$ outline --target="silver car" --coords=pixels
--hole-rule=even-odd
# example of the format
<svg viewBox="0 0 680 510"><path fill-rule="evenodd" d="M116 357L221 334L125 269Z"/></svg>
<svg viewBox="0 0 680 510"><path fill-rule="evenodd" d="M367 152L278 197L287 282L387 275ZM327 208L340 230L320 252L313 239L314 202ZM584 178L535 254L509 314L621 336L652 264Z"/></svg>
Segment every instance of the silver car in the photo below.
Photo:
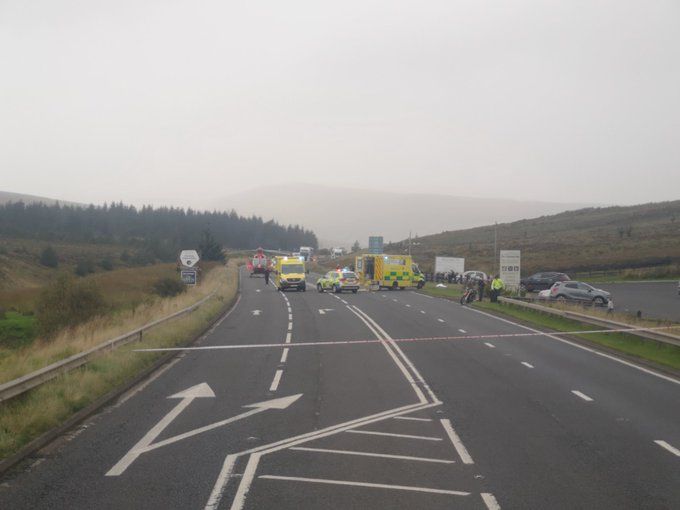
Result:
<svg viewBox="0 0 680 510"><path fill-rule="evenodd" d="M583 282L573 281L564 281L562 282L557 282L550 288L550 298L560 300L571 300L592 302L595 305L604 305L608 303L611 298L611 294L604 290L595 288L588 284Z"/></svg>

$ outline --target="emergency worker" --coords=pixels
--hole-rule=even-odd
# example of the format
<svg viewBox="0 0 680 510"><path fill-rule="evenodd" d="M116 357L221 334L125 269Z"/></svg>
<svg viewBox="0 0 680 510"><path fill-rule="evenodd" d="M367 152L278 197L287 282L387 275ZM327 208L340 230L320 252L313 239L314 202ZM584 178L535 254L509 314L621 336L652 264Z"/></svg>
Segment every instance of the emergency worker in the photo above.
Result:
<svg viewBox="0 0 680 510"><path fill-rule="evenodd" d="M503 280L497 274L491 283L491 302L497 302L498 295L501 293L505 286Z"/></svg>
<svg viewBox="0 0 680 510"><path fill-rule="evenodd" d="M264 274L265 284L267 285L269 284L270 274L270 268L266 266Z"/></svg>

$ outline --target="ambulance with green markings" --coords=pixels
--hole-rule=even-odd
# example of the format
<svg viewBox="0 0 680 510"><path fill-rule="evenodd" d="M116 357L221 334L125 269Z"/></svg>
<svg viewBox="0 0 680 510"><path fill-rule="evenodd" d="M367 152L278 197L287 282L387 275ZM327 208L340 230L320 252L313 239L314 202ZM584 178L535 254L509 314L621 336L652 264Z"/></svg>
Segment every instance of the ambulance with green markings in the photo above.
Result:
<svg viewBox="0 0 680 510"><path fill-rule="evenodd" d="M419 285L419 278L414 275L414 265L411 256L405 255L369 254L363 254L355 257L355 271L362 283L380 289L401 290Z"/></svg>
<svg viewBox="0 0 680 510"><path fill-rule="evenodd" d="M284 257L277 257L276 262L274 276L274 284L280 292L289 289L295 289L306 292L306 276L305 263L303 257L282 256Z"/></svg>

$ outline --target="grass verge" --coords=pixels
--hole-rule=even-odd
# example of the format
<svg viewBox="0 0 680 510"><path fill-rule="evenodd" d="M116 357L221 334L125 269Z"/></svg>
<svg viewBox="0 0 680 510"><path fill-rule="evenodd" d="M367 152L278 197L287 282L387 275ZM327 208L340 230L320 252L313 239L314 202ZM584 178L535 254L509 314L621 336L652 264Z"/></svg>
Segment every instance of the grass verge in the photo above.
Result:
<svg viewBox="0 0 680 510"><path fill-rule="evenodd" d="M0 406L0 460L8 457L36 438L64 422L75 413L132 378L156 361L163 353L140 353L132 351L139 348L168 347L184 344L205 329L211 321L233 303L238 289L238 268L235 261L226 266L215 269L203 278L205 287L216 290L215 296L190 314L161 325L146 333L142 342L128 344L100 357L81 368L70 372ZM186 299L182 295L179 300Z"/></svg>
<svg viewBox="0 0 680 510"><path fill-rule="evenodd" d="M427 282L426 284L419 292L436 297L441 297L455 300L459 300L463 292L463 286L460 284L443 284L447 287L437 287L435 283L431 282Z"/></svg>

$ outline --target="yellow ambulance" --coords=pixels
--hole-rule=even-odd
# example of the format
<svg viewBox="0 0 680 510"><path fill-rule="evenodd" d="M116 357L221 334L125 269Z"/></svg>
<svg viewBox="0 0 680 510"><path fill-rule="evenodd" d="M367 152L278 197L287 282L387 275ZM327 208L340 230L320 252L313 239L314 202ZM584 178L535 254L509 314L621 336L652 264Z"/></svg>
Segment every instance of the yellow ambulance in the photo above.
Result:
<svg viewBox="0 0 680 510"><path fill-rule="evenodd" d="M361 282L369 285L376 286L380 289L402 289L418 285L414 278L412 256L404 255L368 254L363 254L355 258L355 271Z"/></svg>
<svg viewBox="0 0 680 510"><path fill-rule="evenodd" d="M306 275L304 258L298 257L291 257L285 256L283 257L277 257L275 266L274 277L274 284L280 292L288 289L294 288L306 292Z"/></svg>

